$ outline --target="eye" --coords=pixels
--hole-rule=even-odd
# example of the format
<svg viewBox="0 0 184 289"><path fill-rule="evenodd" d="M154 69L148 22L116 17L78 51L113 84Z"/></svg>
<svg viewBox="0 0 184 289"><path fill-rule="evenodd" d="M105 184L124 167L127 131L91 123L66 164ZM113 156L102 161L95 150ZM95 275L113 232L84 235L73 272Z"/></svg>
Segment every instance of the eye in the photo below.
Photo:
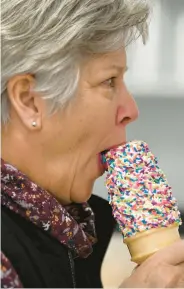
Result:
<svg viewBox="0 0 184 289"><path fill-rule="evenodd" d="M103 82L103 84L111 88L115 87L115 79L117 78L113 77Z"/></svg>

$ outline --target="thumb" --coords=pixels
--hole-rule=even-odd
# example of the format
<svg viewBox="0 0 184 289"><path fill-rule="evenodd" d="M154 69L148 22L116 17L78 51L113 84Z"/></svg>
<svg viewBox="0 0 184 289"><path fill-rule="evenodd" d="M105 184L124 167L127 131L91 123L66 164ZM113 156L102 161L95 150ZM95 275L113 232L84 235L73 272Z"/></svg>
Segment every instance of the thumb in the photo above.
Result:
<svg viewBox="0 0 184 289"><path fill-rule="evenodd" d="M172 265L177 265L181 263L184 263L184 240L179 240L161 250L153 255L152 257L158 259L156 260L160 259L163 262Z"/></svg>

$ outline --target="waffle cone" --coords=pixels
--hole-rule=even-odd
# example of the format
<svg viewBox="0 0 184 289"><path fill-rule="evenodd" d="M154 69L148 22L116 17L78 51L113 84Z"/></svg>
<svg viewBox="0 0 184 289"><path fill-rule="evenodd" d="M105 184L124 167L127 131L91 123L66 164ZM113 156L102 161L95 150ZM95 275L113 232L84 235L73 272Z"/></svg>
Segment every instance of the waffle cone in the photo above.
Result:
<svg viewBox="0 0 184 289"><path fill-rule="evenodd" d="M131 257L131 261L136 262L134 263L140 264L144 261L150 256L155 253L159 250L173 243L179 239L180 239L180 237L178 229L178 225L175 224L168 227L157 228L142 232L136 234L135 236L127 238L124 239L124 242L128 247Z"/></svg>

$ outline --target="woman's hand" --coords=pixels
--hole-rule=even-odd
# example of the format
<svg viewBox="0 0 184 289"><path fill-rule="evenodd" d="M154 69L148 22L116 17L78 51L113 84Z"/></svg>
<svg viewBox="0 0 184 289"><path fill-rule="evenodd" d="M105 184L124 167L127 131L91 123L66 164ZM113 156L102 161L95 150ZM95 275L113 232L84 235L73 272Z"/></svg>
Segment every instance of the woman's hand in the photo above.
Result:
<svg viewBox="0 0 184 289"><path fill-rule="evenodd" d="M151 288L184 288L184 240L181 240L159 251L149 258L135 270L133 271L132 275L128 278L121 284L119 288L141 288L139 287L146 288L144 287Z"/></svg>

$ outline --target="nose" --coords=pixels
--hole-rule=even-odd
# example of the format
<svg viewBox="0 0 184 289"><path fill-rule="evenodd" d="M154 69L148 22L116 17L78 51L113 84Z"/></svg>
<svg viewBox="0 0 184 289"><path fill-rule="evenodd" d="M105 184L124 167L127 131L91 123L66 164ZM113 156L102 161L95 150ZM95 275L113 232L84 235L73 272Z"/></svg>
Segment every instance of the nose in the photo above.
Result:
<svg viewBox="0 0 184 289"><path fill-rule="evenodd" d="M125 92L124 90L122 97L121 95L121 100L120 104L118 108L117 119L117 124L122 125L126 125L134 121L138 118L139 114L138 108L135 100L131 94L126 90Z"/></svg>
<svg viewBox="0 0 184 289"><path fill-rule="evenodd" d="M129 99L127 107L127 114L130 116L128 116L130 120L130 122L131 122L135 121L138 117L139 116L139 112L137 104L133 96L128 92L129 96Z"/></svg>

